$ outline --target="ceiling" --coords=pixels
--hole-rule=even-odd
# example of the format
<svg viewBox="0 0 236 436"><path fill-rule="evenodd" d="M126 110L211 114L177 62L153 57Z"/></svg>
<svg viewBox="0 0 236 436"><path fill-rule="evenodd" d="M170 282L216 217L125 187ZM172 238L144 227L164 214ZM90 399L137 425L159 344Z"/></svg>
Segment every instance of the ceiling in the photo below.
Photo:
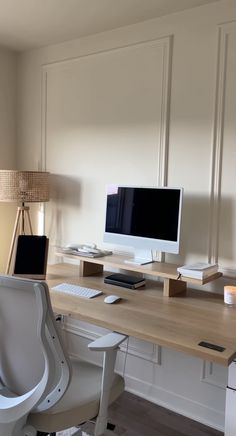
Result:
<svg viewBox="0 0 236 436"><path fill-rule="evenodd" d="M146 20L206 4L215 2L220 0L0 0L0 45L5 46L14 50L25 50L33 48L61 42L105 31Z"/></svg>

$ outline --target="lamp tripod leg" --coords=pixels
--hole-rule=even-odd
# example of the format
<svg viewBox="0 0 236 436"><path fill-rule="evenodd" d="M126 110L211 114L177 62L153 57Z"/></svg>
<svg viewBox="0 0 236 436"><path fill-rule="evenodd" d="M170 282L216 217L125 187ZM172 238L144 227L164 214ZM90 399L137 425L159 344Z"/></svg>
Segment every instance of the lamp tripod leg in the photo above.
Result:
<svg viewBox="0 0 236 436"><path fill-rule="evenodd" d="M33 233L31 221L29 211L27 208L26 212L26 216L27 214L28 222L31 236L32 234L33 236Z"/></svg>
<svg viewBox="0 0 236 436"><path fill-rule="evenodd" d="M21 210L22 209L18 208L15 222L11 244L8 258L6 270L6 274L9 274L10 268L11 263L14 249L14 247L17 235L17 231L19 226L21 215Z"/></svg>

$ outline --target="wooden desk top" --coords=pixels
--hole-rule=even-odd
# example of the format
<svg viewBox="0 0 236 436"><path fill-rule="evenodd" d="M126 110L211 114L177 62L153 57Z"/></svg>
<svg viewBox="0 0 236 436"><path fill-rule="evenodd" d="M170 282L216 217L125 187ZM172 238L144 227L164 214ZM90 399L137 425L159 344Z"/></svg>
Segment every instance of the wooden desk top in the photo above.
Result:
<svg viewBox="0 0 236 436"><path fill-rule="evenodd" d="M183 352L207 360L228 366L236 356L236 309L224 305L223 296L203 291L187 290L186 296L180 296L169 298L163 296L162 283L157 281L148 281L146 286L137 290L131 290L103 283L103 275L97 275L89 277L79 277L79 269L78 265L58 264L48 267L47 281L50 288L59 283L66 282L75 283L85 286L102 290L104 294L91 300L58 293L54 291L50 292L53 309L57 312L84 321L143 340ZM201 340L225 347L225 351L220 352L199 346ZM123 299L118 303L111 305L104 303L104 297L110 294L117 294Z"/></svg>

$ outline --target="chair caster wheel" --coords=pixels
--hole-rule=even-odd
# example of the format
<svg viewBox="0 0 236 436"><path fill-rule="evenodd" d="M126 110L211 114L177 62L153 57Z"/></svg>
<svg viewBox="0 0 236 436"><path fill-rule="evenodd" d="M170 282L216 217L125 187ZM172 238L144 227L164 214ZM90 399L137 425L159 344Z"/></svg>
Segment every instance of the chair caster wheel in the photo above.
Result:
<svg viewBox="0 0 236 436"><path fill-rule="evenodd" d="M37 435L37 431L36 430L33 426L29 425L25 425L27 426L24 426L23 431L23 435L26 436L35 436Z"/></svg>
<svg viewBox="0 0 236 436"><path fill-rule="evenodd" d="M108 422L107 425L107 430L114 431L116 426L113 424Z"/></svg>

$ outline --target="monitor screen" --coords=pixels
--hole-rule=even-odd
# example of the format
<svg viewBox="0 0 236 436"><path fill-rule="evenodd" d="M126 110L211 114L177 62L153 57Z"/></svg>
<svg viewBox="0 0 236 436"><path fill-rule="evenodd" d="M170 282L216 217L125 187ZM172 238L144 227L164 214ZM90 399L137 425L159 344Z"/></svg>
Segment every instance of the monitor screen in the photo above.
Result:
<svg viewBox="0 0 236 436"><path fill-rule="evenodd" d="M107 192L107 199L105 225L104 241L116 244L127 245L135 248L155 250L172 253L179 253L181 212L182 208L182 188L165 188L127 187L109 185Z"/></svg>

